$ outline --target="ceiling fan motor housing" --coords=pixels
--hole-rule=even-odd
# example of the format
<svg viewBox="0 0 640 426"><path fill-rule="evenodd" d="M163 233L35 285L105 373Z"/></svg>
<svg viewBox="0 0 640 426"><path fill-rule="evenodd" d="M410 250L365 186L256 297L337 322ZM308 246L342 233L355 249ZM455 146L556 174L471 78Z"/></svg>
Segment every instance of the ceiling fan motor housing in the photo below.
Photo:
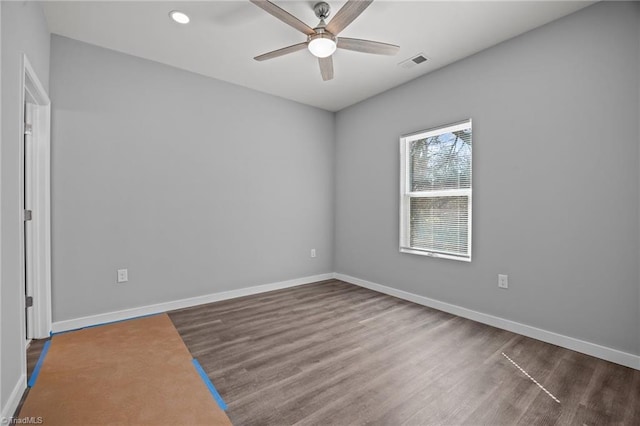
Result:
<svg viewBox="0 0 640 426"><path fill-rule="evenodd" d="M308 41L310 41L317 38L325 38L330 39L334 41L336 41L336 37L331 33L327 31L326 30L323 26L319 26L319 27L314 28L315 34L309 35L308 37Z"/></svg>
<svg viewBox="0 0 640 426"><path fill-rule="evenodd" d="M319 2L314 5L314 10L315 14L319 19L324 20L330 16L330 5L326 2Z"/></svg>

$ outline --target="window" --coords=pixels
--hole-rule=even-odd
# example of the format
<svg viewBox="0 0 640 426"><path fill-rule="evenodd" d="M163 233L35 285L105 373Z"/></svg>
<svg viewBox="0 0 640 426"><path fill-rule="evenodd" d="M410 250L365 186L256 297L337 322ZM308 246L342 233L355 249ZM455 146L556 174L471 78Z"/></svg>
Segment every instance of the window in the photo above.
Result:
<svg viewBox="0 0 640 426"><path fill-rule="evenodd" d="M467 261L471 261L472 179L472 124L470 119L463 122L445 126L401 137L400 141L401 157L400 243L400 252Z"/></svg>

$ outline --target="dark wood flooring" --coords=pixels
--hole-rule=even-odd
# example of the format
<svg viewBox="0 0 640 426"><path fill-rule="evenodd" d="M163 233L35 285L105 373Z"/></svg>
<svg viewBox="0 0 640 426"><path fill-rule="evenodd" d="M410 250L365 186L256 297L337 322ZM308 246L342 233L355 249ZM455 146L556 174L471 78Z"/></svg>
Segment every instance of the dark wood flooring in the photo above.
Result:
<svg viewBox="0 0 640 426"><path fill-rule="evenodd" d="M27 380L29 380L38 361L41 353L46 342L51 339L44 339L32 340L27 350Z"/></svg>
<svg viewBox="0 0 640 426"><path fill-rule="evenodd" d="M27 356L27 382L29 381L37 363L39 359L45 343L50 339L49 338L45 339L31 340L31 341L27 349L26 358ZM18 405L14 413L13 417L17 418L29 392L29 388L27 387L24 392Z"/></svg>
<svg viewBox="0 0 640 426"><path fill-rule="evenodd" d="M396 425L640 425L640 372L595 358L342 282L333 280L171 312L170 316L192 354L197 358L228 405L228 415L235 425L288 425L295 424L336 425L359 424ZM527 372L529 378L510 361L505 355ZM530 379L535 379L547 392Z"/></svg>

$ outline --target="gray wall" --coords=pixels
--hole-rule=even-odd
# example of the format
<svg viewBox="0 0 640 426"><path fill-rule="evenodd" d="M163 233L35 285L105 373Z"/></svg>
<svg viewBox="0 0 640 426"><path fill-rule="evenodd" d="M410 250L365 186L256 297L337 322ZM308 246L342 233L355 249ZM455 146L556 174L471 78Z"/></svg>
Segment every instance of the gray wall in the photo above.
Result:
<svg viewBox="0 0 640 426"><path fill-rule="evenodd" d="M639 166L639 83L640 5L614 2L596 5L494 47L483 52L337 113L335 271L370 281L639 355ZM474 137L473 263L467 263L398 253L399 191L399 136L403 134L472 117ZM509 274L510 288L505 291L497 288L497 273Z"/></svg>
<svg viewBox="0 0 640 426"><path fill-rule="evenodd" d="M58 321L145 305L332 272L333 202L332 166L334 155L334 114L177 69L54 35L51 44L52 149L53 319ZM129 283L116 285L116 269L129 268ZM318 258L310 258L310 248L317 249Z"/></svg>
<svg viewBox="0 0 640 426"><path fill-rule="evenodd" d="M19 175L20 153L19 149L21 141L19 117L20 110L21 72L22 55L26 53L37 75L46 89L49 81L49 58L50 38L43 12L40 5L35 2L4 2L0 3L2 11L1 38L2 67L1 72L2 96L2 142L0 154L1 162L1 231L2 236L0 301L1 305L0 332L1 339L0 354L0 406L3 410L11 393L19 380L24 344L23 326L20 322L20 299L24 297L24 288L20 279L20 260L19 239L22 226L19 193Z"/></svg>

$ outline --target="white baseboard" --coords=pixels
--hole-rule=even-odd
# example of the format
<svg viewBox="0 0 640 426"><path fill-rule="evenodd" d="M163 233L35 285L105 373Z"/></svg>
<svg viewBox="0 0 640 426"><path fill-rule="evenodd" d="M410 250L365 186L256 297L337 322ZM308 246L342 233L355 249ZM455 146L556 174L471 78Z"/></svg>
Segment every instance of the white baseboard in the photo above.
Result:
<svg viewBox="0 0 640 426"><path fill-rule="evenodd" d="M8 419L12 418L19 404L24 392L26 389L26 375L22 374L20 377L10 395L5 406L2 408L0 416L0 424L10 424L4 419Z"/></svg>
<svg viewBox="0 0 640 426"><path fill-rule="evenodd" d="M151 305L67 320L54 322L52 326L54 333L67 331L81 328L184 308L296 286L335 278L356 285L469 319L589 355L635 369L640 370L640 356L635 355L531 326L422 296L408 292L339 273L323 274L217 293ZM18 392L18 399L18 403L22 393Z"/></svg>
<svg viewBox="0 0 640 426"><path fill-rule="evenodd" d="M142 316L161 313L173 310L185 308L230 299L267 292L330 279L334 277L333 273L323 274L261 285L200 296L134 308L66 320L53 322L51 330L55 333L78 329L101 324L129 319Z"/></svg>
<svg viewBox="0 0 640 426"><path fill-rule="evenodd" d="M401 290L342 274L336 273L335 278L346 282L396 297L482 323L569 349L635 369L640 370L640 356L635 355L574 338L552 332L509 320L429 298Z"/></svg>

